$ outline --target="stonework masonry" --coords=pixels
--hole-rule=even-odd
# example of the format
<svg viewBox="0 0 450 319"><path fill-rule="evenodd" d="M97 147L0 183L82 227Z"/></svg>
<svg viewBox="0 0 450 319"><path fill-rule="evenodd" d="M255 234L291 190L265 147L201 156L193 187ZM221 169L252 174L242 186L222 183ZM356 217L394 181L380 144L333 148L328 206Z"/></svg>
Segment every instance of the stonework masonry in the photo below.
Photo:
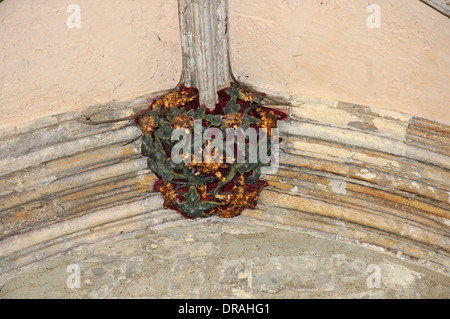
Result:
<svg viewBox="0 0 450 319"><path fill-rule="evenodd" d="M296 229L277 226L246 217L235 219L222 219L215 217L207 220L181 220L170 222L139 232L128 233L129 228L123 227L124 233L114 238L84 247L79 247L58 257L49 259L16 275L0 285L0 298L190 298L447 298L449 292L448 277L382 252L348 244L331 239L321 238ZM79 288L66 284L72 273L67 268L77 266L80 270ZM375 270L379 270L379 282L370 280Z"/></svg>
<svg viewBox="0 0 450 319"><path fill-rule="evenodd" d="M86 276L85 289L75 291L55 290L56 296L88 296L99 297L128 296L241 296L352 296L356 297L399 296L389 284L384 291L346 290L339 285L346 282L345 271L332 265L347 263L361 283L365 265L381 263L393 271L387 277L401 271L395 267L408 267L404 294L411 297L448 295L449 255L450 169L450 126L401 113L337 101L299 96L281 96L285 105L270 105L288 112L290 119L279 123L282 139L279 170L276 175L263 176L271 185L263 191L255 210L248 210L235 219L240 227L231 221L198 222L186 221L176 213L162 209L163 201L159 193L151 191L155 179L140 152L140 130L130 119L160 92L126 102L114 102L40 119L28 124L0 131L0 267L3 296L15 296L21 291L19 279L28 276L54 276L63 276L62 263L75 262L70 255L93 262L81 264ZM258 254L259 247L277 245L279 233L290 253L273 255L279 249L265 251L264 256ZM249 251L241 254L233 232L250 234L241 241ZM326 253L318 248L305 253L305 241L316 247L334 246L337 251ZM137 295L131 292L134 280L150 281ZM311 278L286 279L289 272L310 274ZM55 271L32 272L50 263ZM98 254L85 247L104 243ZM439 281L443 285L434 293L429 287ZM207 272L209 262L218 267L214 273ZM147 278L148 268L160 269ZM130 258L124 247L134 246ZM118 288L118 282L127 282L128 288ZM107 252L109 240L114 251L113 255ZM158 283L164 276L170 276L170 281ZM188 245L177 252L180 241ZM208 278L215 278L220 282L214 286ZM275 268L280 266L285 273L276 273ZM372 257L361 259L359 253ZM208 250L215 256L208 259ZM221 254L228 250L229 258ZM433 275L423 277L423 271ZM428 278L419 282L414 278ZM429 278L447 278L434 281Z"/></svg>

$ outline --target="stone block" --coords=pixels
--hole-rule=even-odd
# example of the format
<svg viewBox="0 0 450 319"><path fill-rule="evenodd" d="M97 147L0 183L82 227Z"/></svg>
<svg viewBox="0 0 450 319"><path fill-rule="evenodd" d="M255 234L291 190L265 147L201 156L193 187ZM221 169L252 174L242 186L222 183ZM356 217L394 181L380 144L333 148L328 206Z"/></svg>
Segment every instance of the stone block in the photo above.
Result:
<svg viewBox="0 0 450 319"><path fill-rule="evenodd" d="M252 271L253 275L252 284L254 292L274 294L289 291L330 291L334 289L333 262L331 258L326 258L314 256L303 255L298 256L262 258L255 258L252 262Z"/></svg>

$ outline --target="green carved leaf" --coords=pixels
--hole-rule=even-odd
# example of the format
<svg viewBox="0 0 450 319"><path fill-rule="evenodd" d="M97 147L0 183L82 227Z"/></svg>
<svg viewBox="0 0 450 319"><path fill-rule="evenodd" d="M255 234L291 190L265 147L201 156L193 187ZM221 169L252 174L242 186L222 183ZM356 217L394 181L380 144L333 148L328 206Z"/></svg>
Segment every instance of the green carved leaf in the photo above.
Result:
<svg viewBox="0 0 450 319"><path fill-rule="evenodd" d="M218 202L208 201L203 201L198 204L198 208L203 211L206 211L210 209L218 206L222 204Z"/></svg>
<svg viewBox="0 0 450 319"><path fill-rule="evenodd" d="M189 190L185 196L184 197L187 201L188 204L197 204L200 199L200 196L197 191L196 187L190 185Z"/></svg>
<svg viewBox="0 0 450 319"><path fill-rule="evenodd" d="M246 161L246 162L236 164L236 170L241 174L242 174L246 173L250 171L259 164L257 163L251 163Z"/></svg>
<svg viewBox="0 0 450 319"><path fill-rule="evenodd" d="M192 170L185 166L184 165L182 169L183 171L183 178L188 180L189 183L193 185L198 186L204 185L214 181L216 179L213 177L209 177L202 175L194 175L192 171Z"/></svg>
<svg viewBox="0 0 450 319"><path fill-rule="evenodd" d="M144 141L141 146L141 150L143 155L146 156L148 156L150 152L150 147L148 143L144 143Z"/></svg>
<svg viewBox="0 0 450 319"><path fill-rule="evenodd" d="M173 107L167 112L166 117L166 119L171 122L175 116L181 113L184 113L186 109L184 108L182 108L178 109L177 107Z"/></svg>
<svg viewBox="0 0 450 319"><path fill-rule="evenodd" d="M246 181L248 184L252 184L256 182L260 179L261 173L261 169L258 167L256 167L252 172L252 174L248 177Z"/></svg>
<svg viewBox="0 0 450 319"><path fill-rule="evenodd" d="M173 162L170 157L167 157L162 145L160 138L156 136L154 146L155 144L155 151L150 153L149 154L149 158L147 162L150 169L154 172L161 176L165 181L171 181L174 179L182 177L180 174L176 174L173 170L179 169L180 165Z"/></svg>
<svg viewBox="0 0 450 319"><path fill-rule="evenodd" d="M197 119L205 119L205 117L206 107L201 107L196 110L194 118Z"/></svg>
<svg viewBox="0 0 450 319"><path fill-rule="evenodd" d="M247 127L251 124L258 124L260 121L261 120L257 118L252 116L244 116L243 121L243 125L247 126ZM248 110L249 112L251 109L252 108L247 108L246 111Z"/></svg>
<svg viewBox="0 0 450 319"><path fill-rule="evenodd" d="M158 173L157 171L157 167L156 163L153 158L149 157L147 160L147 164L150 169L154 172Z"/></svg>
<svg viewBox="0 0 450 319"><path fill-rule="evenodd" d="M195 119L198 119L197 116L196 110L195 112L193 109L191 109L186 113L187 117L191 117Z"/></svg>
<svg viewBox="0 0 450 319"><path fill-rule="evenodd" d="M240 109L241 108L239 104L237 104L232 100L229 102L228 102L224 109L224 113L227 114L238 112Z"/></svg>
<svg viewBox="0 0 450 319"><path fill-rule="evenodd" d="M166 140L170 140L172 134L172 130L173 131L169 122L163 122L156 134L159 138Z"/></svg>
<svg viewBox="0 0 450 319"><path fill-rule="evenodd" d="M181 212L192 218L197 217L207 217L206 211L221 204L217 202L205 201L199 202L200 198L196 188L194 186L190 186L189 191L183 196L186 200L186 202L181 203L178 207Z"/></svg>
<svg viewBox="0 0 450 319"><path fill-rule="evenodd" d="M230 99L235 101L238 98L240 98L239 87L240 86L236 83L235 83L231 86L232 87L228 89L227 88L226 93L232 98Z"/></svg>
<svg viewBox="0 0 450 319"><path fill-rule="evenodd" d="M211 125L212 126L218 127L222 125L221 115L215 115L209 114L205 116L205 118Z"/></svg>

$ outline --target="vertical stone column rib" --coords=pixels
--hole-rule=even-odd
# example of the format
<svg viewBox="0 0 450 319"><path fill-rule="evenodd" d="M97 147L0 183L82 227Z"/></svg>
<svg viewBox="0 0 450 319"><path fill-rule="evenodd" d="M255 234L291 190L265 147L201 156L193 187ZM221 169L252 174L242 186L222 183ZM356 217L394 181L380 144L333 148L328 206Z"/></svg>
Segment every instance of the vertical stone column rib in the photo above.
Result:
<svg viewBox="0 0 450 319"><path fill-rule="evenodd" d="M187 86L197 87L200 91L200 103L205 104L208 108L213 109L217 100L217 91L227 87L232 80L229 63L228 32L228 5L227 0L179 0L179 14L182 50L183 68L181 79L181 83Z"/></svg>

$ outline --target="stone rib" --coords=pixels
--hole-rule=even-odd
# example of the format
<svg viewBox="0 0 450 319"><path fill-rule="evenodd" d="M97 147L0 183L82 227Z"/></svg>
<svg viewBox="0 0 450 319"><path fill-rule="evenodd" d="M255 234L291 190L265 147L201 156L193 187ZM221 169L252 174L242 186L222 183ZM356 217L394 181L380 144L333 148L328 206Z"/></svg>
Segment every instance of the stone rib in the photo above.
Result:
<svg viewBox="0 0 450 319"><path fill-rule="evenodd" d="M319 233L328 234L336 239L370 244L391 251L430 262L444 269L448 268L450 211L450 160L446 145L438 146L450 139L450 128L442 124L389 111L346 103L303 98L289 106L274 106L291 114L290 121L279 121L282 139L280 159L281 166L277 174L264 176L270 183L270 187L263 191L257 210L244 212L245 216L261 221L274 222L280 225L293 225ZM77 221L91 221L103 225L130 221L129 231L142 229L142 218L152 218L147 212L162 209L161 196L151 191L155 179L140 154L140 130L125 117L143 108L143 98L129 102L120 104L114 103L34 122L32 128L22 127L1 132L0 187L0 253L4 269L13 269L14 260L20 265L30 263L41 248L53 254L74 244L116 235L117 228L109 228L103 233L90 233L87 222L82 228ZM168 220L179 217L175 212L165 211L160 216L166 215ZM117 212L118 207L127 208L128 212ZM50 235L36 238L40 231ZM18 141L25 144L15 148ZM18 242L9 246L13 239ZM25 255L18 253L22 248Z"/></svg>

